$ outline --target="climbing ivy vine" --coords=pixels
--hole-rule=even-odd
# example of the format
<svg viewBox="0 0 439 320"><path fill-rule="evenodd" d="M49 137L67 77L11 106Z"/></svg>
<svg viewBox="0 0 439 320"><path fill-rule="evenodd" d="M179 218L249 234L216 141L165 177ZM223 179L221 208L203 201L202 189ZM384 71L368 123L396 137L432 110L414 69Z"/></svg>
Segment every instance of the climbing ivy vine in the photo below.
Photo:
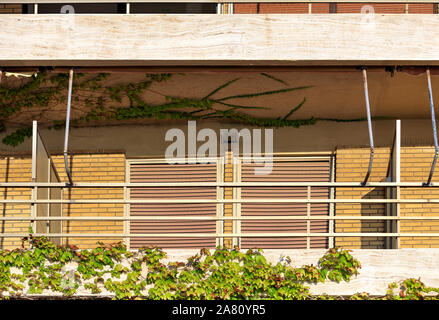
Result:
<svg viewBox="0 0 439 320"><path fill-rule="evenodd" d="M80 249L71 245L59 246L42 237L30 237L23 239L23 247L12 250L0 250L0 299L18 298L35 294L51 295L60 294L65 297L84 294L99 294L110 295L117 299L185 300L264 299L284 300L289 299L338 299L339 297L325 295L311 296L308 285L312 283L348 281L360 272L361 264L346 250L335 248L329 249L316 266L310 265L299 267L292 267L290 257L282 257L276 265L268 262L260 249L253 249L243 252L236 248L232 249L218 248L214 250L203 249L197 254L185 260L165 263L166 253L157 247L148 247L129 252L122 243L105 245L101 243L94 249ZM439 299L439 288L429 288L418 279L407 279L397 283L390 284L386 296L375 298L387 300L402 299L412 299L421 300ZM373 299L366 293L358 293L346 299Z"/></svg>
<svg viewBox="0 0 439 320"><path fill-rule="evenodd" d="M76 116L71 119L72 127L84 126L91 121L116 121L140 119L155 119L159 120L168 119L198 120L213 119L230 121L262 127L299 127L305 125L314 125L318 120L337 121L363 121L363 118L359 119L346 120L314 118L302 119L291 119L294 113L300 109L306 102L306 98L292 108L285 116L276 118L261 118L252 116L244 112L253 109L271 109L266 106L250 106L230 102L230 100L238 101L245 99L291 92L310 88L313 86L286 87L282 89L218 97L213 98L224 89L242 79L236 78L227 82L216 88L202 98L197 99L164 95L167 102L158 105L147 102L142 98L142 94L153 84L169 80L173 75L168 73L160 74L146 74L144 80L138 82L112 86L106 86L104 81L110 74L102 73L87 77L81 73L74 74L72 102ZM0 133L6 131L6 125L12 116L22 112L32 110L33 107L40 107L40 117L55 104L64 103L66 99L68 80L68 74L53 74L47 71L43 71L34 75L24 85L14 88L0 86ZM16 146L23 142L26 137L30 137L32 132L30 127L23 127L7 135L2 141L5 145ZM54 120L48 129L62 129L65 125L65 120ZM288 86L286 82L264 73L260 73L263 76ZM130 104L126 106L120 106L126 97Z"/></svg>

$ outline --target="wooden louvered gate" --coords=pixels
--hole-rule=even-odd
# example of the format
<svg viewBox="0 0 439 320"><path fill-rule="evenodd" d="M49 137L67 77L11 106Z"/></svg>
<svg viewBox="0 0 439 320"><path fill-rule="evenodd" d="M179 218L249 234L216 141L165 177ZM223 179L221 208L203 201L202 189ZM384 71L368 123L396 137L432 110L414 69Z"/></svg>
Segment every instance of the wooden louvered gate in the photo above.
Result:
<svg viewBox="0 0 439 320"><path fill-rule="evenodd" d="M140 238L135 236L130 239L130 247L134 249L151 245L163 248L212 248L223 243L223 239L192 237L160 237L160 235L172 233L225 233L223 222L211 220L198 221L194 220L176 220L171 218L198 215L202 217L220 217L225 215L223 204L189 203L155 203L153 204L131 204L129 211L131 216L169 216L169 220L154 220L130 221L129 226L131 233L144 233L153 234L157 233L157 237ZM255 175L255 169L259 164L236 161L233 170L234 182L331 182L331 160L325 157L308 158L278 157L274 159L272 173L267 175ZM163 160L129 161L129 182L151 183L188 182L224 182L224 164L218 160L214 163L168 164ZM314 203L243 203L233 205L233 216L299 216L330 215L330 205ZM310 232L331 232L328 220L256 220L233 221L233 233L270 233L295 232L306 233L309 227ZM132 188L129 195L131 199L224 199L223 187L187 187L163 188ZM290 199L295 198L331 198L329 188L320 187L242 187L234 189L234 197L243 199L278 198ZM243 248L284 249L327 248L329 244L328 237L256 237L233 238L233 243Z"/></svg>
<svg viewBox="0 0 439 320"><path fill-rule="evenodd" d="M330 182L330 159L304 158L299 159L289 158L275 158L271 175L255 175L254 169L260 165L253 163L241 163L238 169L241 182ZM243 248L270 248L274 249L301 248L328 248L328 237L310 237L308 244L306 237L242 237L239 245ZM308 187L284 187L280 188L268 187L244 187L239 190L241 199L276 198L300 198L305 199L309 196L313 198L330 198L329 188L322 187L318 188L314 187L308 195ZM308 205L304 203L243 203L238 206L238 215L244 216L306 216L308 212ZM276 232L280 233L285 232L292 233L297 232L306 233L308 228L306 220L243 220L238 226L238 230L243 233L256 233L260 232L271 233ZM311 220L309 224L310 232L329 232L329 224L327 220ZM329 204L309 204L309 214L314 215L329 215Z"/></svg>
<svg viewBox="0 0 439 320"><path fill-rule="evenodd" d="M188 220L172 220L172 217L181 217L187 215L209 216L214 217L221 213L222 209L221 205L214 204L167 203L152 204L130 204L130 216L169 216L170 220L155 220L131 221L130 226L131 233L157 233L158 235L168 233L210 233L215 234L222 223L211 220L202 221ZM202 164L198 163L167 164L164 160L149 160L145 161L129 161L129 174L130 182L156 183L183 182L221 182L222 169L218 162ZM130 199L216 199L221 197L222 189L215 187L180 187L176 188L133 188L130 193ZM188 237L177 238L161 237L152 237L146 238L132 237L130 241L130 248L137 248L151 245L163 248L213 248L221 243L213 237L196 238Z"/></svg>

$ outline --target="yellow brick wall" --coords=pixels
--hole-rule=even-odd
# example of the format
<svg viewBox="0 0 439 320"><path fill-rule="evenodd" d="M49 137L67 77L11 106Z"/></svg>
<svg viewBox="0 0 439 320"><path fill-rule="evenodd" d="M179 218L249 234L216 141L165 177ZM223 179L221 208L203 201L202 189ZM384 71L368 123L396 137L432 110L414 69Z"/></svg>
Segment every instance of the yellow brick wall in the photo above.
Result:
<svg viewBox="0 0 439 320"><path fill-rule="evenodd" d="M79 154L70 156L70 163L74 182L125 182L125 154ZM31 182L31 157L2 156L0 160L0 182ZM63 216L123 216L123 204L68 204L63 207ZM63 232L76 233L118 233L123 232L123 221L72 221L63 223ZM64 199L123 199L123 189L101 189L82 189L64 190ZM30 205L16 204L2 204L0 216L23 215L31 215ZM0 232L28 233L30 222L0 222ZM31 199L31 189L0 189L2 199ZM70 238L67 243L76 245L80 247L93 247L98 240L106 243L123 240L119 237L114 239L94 238ZM65 172L63 156L53 156L54 163L63 182L68 182ZM0 239L0 248L13 248L21 245L20 238L5 238L4 240Z"/></svg>
<svg viewBox="0 0 439 320"><path fill-rule="evenodd" d="M69 157L69 161L74 182L99 182L106 183L125 182L125 154L80 154ZM63 216L123 216L123 204L68 204L63 206ZM63 223L63 231L70 233L119 233L123 232L123 221L71 221ZM123 199L123 189L99 188L92 189L90 188L65 190L63 199ZM82 248L91 247L95 245L97 241L101 241L105 243L109 243L122 240L122 238L69 238L67 243L76 245ZM66 182L68 181L64 168L64 158L61 156L52 156L61 179Z"/></svg>
<svg viewBox="0 0 439 320"><path fill-rule="evenodd" d="M31 182L31 161L30 157L10 156L0 156L0 182ZM29 204L0 204L0 217L23 216L29 216L31 211ZM26 234L29 232L30 222L26 221L0 221L0 233L15 233ZM0 191L1 194L0 199L31 199L31 188L13 188L9 189L1 188ZM21 246L21 238L0 238L0 248L13 248Z"/></svg>
<svg viewBox="0 0 439 320"><path fill-rule="evenodd" d="M368 168L370 152L368 148L339 148L336 153L336 167L335 180L338 182L363 182ZM381 204L337 203L335 207L335 215L340 216L344 215L365 216L384 215L385 211L385 206ZM335 232L385 232L385 224L383 221L371 220L336 220L335 225ZM385 242L385 238L381 237L335 237L335 245L347 248L360 248L373 249L384 248ZM375 151L372 173L368 180L371 182L382 182L386 181L386 176L390 155L390 148L376 148ZM357 198L368 199L370 198L381 199L385 197L384 188L337 188L336 193L336 198Z"/></svg>
<svg viewBox="0 0 439 320"><path fill-rule="evenodd" d="M427 182L434 154L434 147L403 147L401 150L401 182ZM422 233L439 233L439 220L408 220L400 222L400 226L401 232ZM401 216L439 216L439 204L401 204L400 211ZM423 237L401 237L400 244L402 248L439 248L439 238ZM404 199L410 198L415 199L439 199L439 188L401 188L401 198ZM436 168L432 181L439 182L439 170Z"/></svg>
<svg viewBox="0 0 439 320"><path fill-rule="evenodd" d="M434 153L434 147L401 147L401 182L423 182L427 181ZM340 182L347 181L359 182L363 180L367 171L369 156L369 148L339 148L336 154L336 181ZM335 232L386 232L385 222L369 220L361 222L360 220L337 220L335 224ZM385 215L385 205L379 204L341 204L336 204L335 215ZM363 237L337 237L334 245L349 248L383 248L385 244L385 238ZM379 181L384 182L386 178L387 170L390 157L390 148L378 148L376 150L372 174L369 180L375 182ZM385 198L384 188L369 188L365 189L353 188L336 188L336 198ZM439 221L429 220L418 221L414 220L400 221L400 232L425 233L439 233ZM415 215L413 216L439 216L439 204L400 204L400 216ZM400 237L400 248L439 247L439 238L425 237ZM439 189L429 188L401 188L401 199L407 199L428 198L435 199L439 198ZM433 177L433 182L439 182L439 171Z"/></svg>

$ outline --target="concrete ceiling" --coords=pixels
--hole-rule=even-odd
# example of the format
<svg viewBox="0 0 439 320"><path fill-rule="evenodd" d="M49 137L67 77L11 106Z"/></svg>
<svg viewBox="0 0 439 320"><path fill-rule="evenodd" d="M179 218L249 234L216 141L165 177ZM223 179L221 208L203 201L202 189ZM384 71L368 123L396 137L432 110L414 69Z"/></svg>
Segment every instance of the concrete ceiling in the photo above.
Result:
<svg viewBox="0 0 439 320"><path fill-rule="evenodd" d="M205 72L181 74L174 74L169 81L153 84L143 95L143 99L151 105L166 103L165 96L193 98L198 99L203 97L220 86L233 79L240 79L215 94L212 98L217 98L297 87L313 86L307 89L243 99L232 99L225 102L242 105L264 107L267 109L240 109L251 115L263 118L272 118L283 117L306 97L306 104L288 119L306 119L312 117L318 118L349 119L362 118L366 116L364 95L361 72L316 72L268 72L264 75L258 72ZM368 72L369 92L372 116L405 119L425 119L430 117L426 73L415 76L397 71L392 78L388 72ZM32 120L38 120L40 125L49 124L54 120L65 120L66 103L53 102L49 107L40 108L36 107L17 114L8 120L13 124L27 125ZM104 85L113 85L133 83L145 80L144 73L115 73L106 79ZM434 101L439 102L439 75L432 75ZM22 82L11 77L3 80L2 85L17 85ZM82 114L74 107L81 107L73 100L72 120ZM83 125L112 125L107 120L93 123ZM120 105L110 102L116 106L123 107L129 105L128 99L124 99ZM156 120L136 120L135 123L149 123Z"/></svg>

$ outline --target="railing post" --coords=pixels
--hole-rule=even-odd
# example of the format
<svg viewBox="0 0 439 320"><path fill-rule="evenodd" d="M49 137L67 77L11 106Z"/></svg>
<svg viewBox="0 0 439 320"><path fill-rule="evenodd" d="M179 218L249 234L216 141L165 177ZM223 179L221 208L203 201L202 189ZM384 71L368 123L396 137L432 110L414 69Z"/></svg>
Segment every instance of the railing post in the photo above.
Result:
<svg viewBox="0 0 439 320"><path fill-rule="evenodd" d="M32 176L31 178L32 182L36 182L37 160L37 138L38 134L37 129L37 122L33 120L33 124L32 129L33 127L32 136L32 170ZM36 203L34 202L37 198L37 187L32 187L31 192L31 215L34 219L37 215L37 212ZM36 228L37 224L35 220L31 220L31 225L33 233L37 232Z"/></svg>
<svg viewBox="0 0 439 320"><path fill-rule="evenodd" d="M394 152L393 157L394 157L393 161L394 165L394 182L398 182L398 186L395 189L395 191L391 193L394 194L394 198L399 202L390 206L393 208L392 213L398 218L393 223L392 232L397 232L397 237L392 240L391 248L396 249L400 249L400 236L399 238L401 224L400 217L400 209L401 189L399 183L401 182L400 175L400 155L401 135L400 120L397 120L396 123L395 141Z"/></svg>
<svg viewBox="0 0 439 320"><path fill-rule="evenodd" d="M401 125L401 120L396 120L396 127L395 151L394 149L395 155L395 179L398 184L401 182ZM398 202L396 204L396 214L398 218L396 222L396 229L398 236L396 242L395 248L400 249L400 236L399 238L400 230L400 203ZM399 202L401 198L401 190L399 184L396 189L396 197Z"/></svg>
<svg viewBox="0 0 439 320"><path fill-rule="evenodd" d="M397 232L396 244L395 248L398 249L402 248L401 247L400 242L400 216L400 203L399 201L401 198L400 186L398 184L397 189L397 199L398 201L396 205L396 210L397 218L398 218L396 222L396 234Z"/></svg>
<svg viewBox="0 0 439 320"><path fill-rule="evenodd" d="M311 233L310 219L309 219L311 215L311 204L309 201L311 198L311 186L308 186L307 189L307 201L308 199L307 206L307 234L306 245L307 249L310 249L310 231Z"/></svg>
<svg viewBox="0 0 439 320"><path fill-rule="evenodd" d="M335 182L335 163L334 158L336 157L332 156L330 162L330 182ZM329 233L333 233L335 229L335 220L329 220L328 223L328 229ZM335 211L335 203L330 203L329 206L329 216L333 218ZM333 187L329 187L329 196L330 200L335 198L336 189ZM328 244L329 248L333 248L335 240L334 237L328 237Z"/></svg>
<svg viewBox="0 0 439 320"><path fill-rule="evenodd" d="M124 219L123 224L124 242L127 249L129 250L130 248L130 236L129 238L130 232L130 222L129 220L125 220ZM123 207L124 207L124 211L123 213L125 218L129 217L129 204L124 204ZM123 197L124 201L127 201L128 197L128 189L125 185L125 187L123 187Z"/></svg>
<svg viewBox="0 0 439 320"><path fill-rule="evenodd" d="M401 182L400 175L400 163L401 129L401 121L396 119L395 126L395 131L392 148L391 147L390 161L387 176L387 182L395 182L399 184ZM399 233L400 227L400 223L399 219L400 215L400 203L398 202L400 199L400 186L395 187L385 187L386 195L386 199L396 199L397 203L386 203L386 215L389 216L396 217L396 220L388 220L385 222L386 228L386 232L391 233ZM391 249L399 248L399 237L392 238L386 237L386 248L393 248Z"/></svg>

